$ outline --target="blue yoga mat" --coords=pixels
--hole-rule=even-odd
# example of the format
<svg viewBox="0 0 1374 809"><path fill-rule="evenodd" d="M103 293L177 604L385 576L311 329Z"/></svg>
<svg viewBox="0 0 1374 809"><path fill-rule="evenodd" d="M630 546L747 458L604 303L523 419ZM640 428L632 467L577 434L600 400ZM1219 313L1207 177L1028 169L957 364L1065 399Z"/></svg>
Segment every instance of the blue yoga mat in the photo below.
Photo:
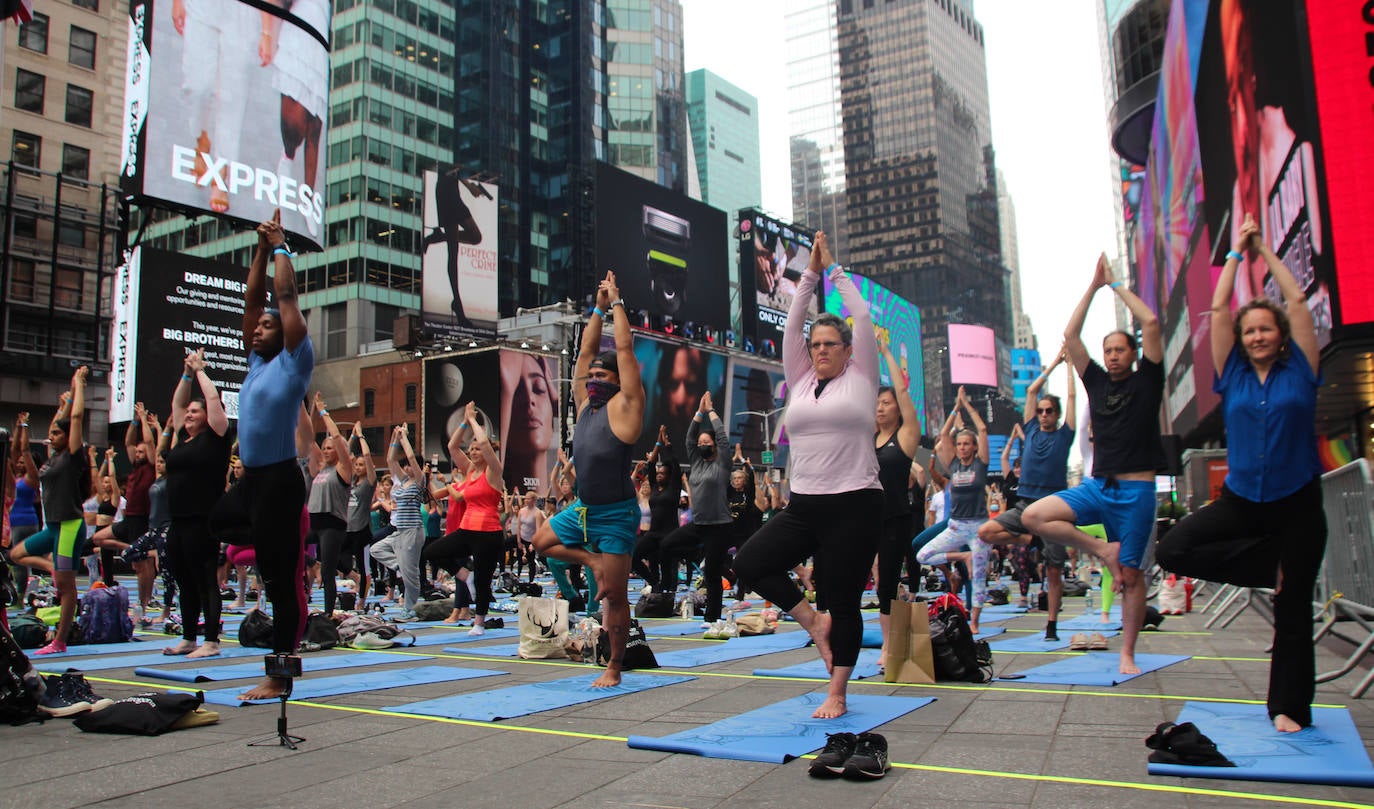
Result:
<svg viewBox="0 0 1374 809"><path fill-rule="evenodd" d="M868 649L881 649L883 640L881 629L877 627L864 627L861 643L861 648Z"/></svg>
<svg viewBox="0 0 1374 809"><path fill-rule="evenodd" d="M466 630L428 634L416 634L416 640L414 646L428 646L459 643L466 643L470 641L518 637L518 629L512 627L488 630L483 636L469 636ZM409 648L409 644L403 642L399 644L404 648Z"/></svg>
<svg viewBox="0 0 1374 809"><path fill-rule="evenodd" d="M816 659L778 669L760 668L753 671L753 676L815 679L829 681L829 675L822 660ZM880 675L881 651L874 649L862 649L849 680L859 680Z"/></svg>
<svg viewBox="0 0 1374 809"><path fill-rule="evenodd" d="M990 627L981 629L974 636L974 640L984 640L988 638L999 636L1006 632L1005 627Z"/></svg>
<svg viewBox="0 0 1374 809"><path fill-rule="evenodd" d="M1052 663L1020 671L1016 679L1023 682L1074 685L1105 686L1115 686L1145 674L1189 659L1190 655L1136 654L1134 659L1142 674L1128 675L1119 673L1119 655L1114 652L1104 652L1100 651L1058 660Z"/></svg>
<svg viewBox="0 0 1374 809"><path fill-rule="evenodd" d="M826 734L868 731L933 702L934 698L863 695L848 695L846 714L835 719L813 719L810 714L825 700L825 694L814 693L803 695L704 726L662 737L630 736L627 745L632 748L694 754L709 757L781 764L825 746Z"/></svg>
<svg viewBox="0 0 1374 809"><path fill-rule="evenodd" d="M38 670L47 673L61 673L71 669L82 671L91 671L188 662L184 656L167 656L157 651L142 654L105 656L101 656L86 660L74 661L63 658L49 661L47 656L35 658L31 661ZM208 662L219 660L248 657L262 657L271 650L230 645L222 647L221 654L215 657L198 659ZM142 644L147 647L154 644Z"/></svg>
<svg viewBox="0 0 1374 809"><path fill-rule="evenodd" d="M31 659L38 660L93 655L126 654L141 652L159 651L166 646L175 644L178 639L170 636L162 636L162 641L131 641L119 643L74 645L68 647L67 651L40 656L29 655Z"/></svg>
<svg viewBox="0 0 1374 809"><path fill-rule="evenodd" d="M255 678L263 675L263 664L256 661L224 666L201 666L192 668L168 669L157 667L141 667L134 671L138 675L181 682L203 682ZM424 656L407 656L403 658L376 652L356 652L345 654L335 654L307 655L302 657L302 668L304 672L320 671L432 659Z"/></svg>
<svg viewBox="0 0 1374 809"><path fill-rule="evenodd" d="M685 621L676 623L662 624L649 624L641 622L647 637L677 637L703 634L705 630L701 629L701 621Z"/></svg>
<svg viewBox="0 0 1374 809"><path fill-rule="evenodd" d="M592 688L591 684L600 674L589 674L564 679L446 697L391 707L384 710L423 715L480 721L507 719L633 693L696 679L690 676L660 675L626 672L619 685L607 688Z"/></svg>
<svg viewBox="0 0 1374 809"><path fill-rule="evenodd" d="M1006 604L1002 605L991 605L982 607L982 614L1019 614L1027 612L1029 608L1013 604Z"/></svg>
<svg viewBox="0 0 1374 809"><path fill-rule="evenodd" d="M780 651L788 651L802 648L810 642L810 637L805 631L791 631L783 633L730 639L722 643L707 644L691 648L655 654L660 666L666 668L689 668L762 655Z"/></svg>
<svg viewBox="0 0 1374 809"><path fill-rule="evenodd" d="M1049 652L1067 649L1071 642L1071 635L1061 629L1060 633L1061 641L1046 641L1042 632L1031 633L1002 640L993 641L988 644L993 652L1005 652L1009 653L1026 652ZM1118 635L1117 631L1107 630L1100 633L1109 638Z"/></svg>
<svg viewBox="0 0 1374 809"><path fill-rule="evenodd" d="M467 655L473 655L493 657L518 657L519 643L507 643L487 646L467 647L458 648L450 647L444 647L443 652Z"/></svg>
<svg viewBox="0 0 1374 809"><path fill-rule="evenodd" d="M1076 630L1089 631L1118 630L1122 629L1122 621L1119 611L1115 606L1109 614L1109 620L1106 624L1101 621L1101 611L1089 611L1068 620L1059 622L1058 626L1059 630Z"/></svg>
<svg viewBox="0 0 1374 809"><path fill-rule="evenodd" d="M1312 708L1313 725L1296 733L1280 733L1274 730L1265 706L1186 702L1176 723L1193 722L1201 732L1215 742L1219 751L1237 765L1233 768L1148 763L1148 772L1152 775L1367 787L1374 787L1374 769L1358 731L1347 708Z"/></svg>
<svg viewBox="0 0 1374 809"><path fill-rule="evenodd" d="M508 674L506 672L458 668L449 666L429 665L400 670L359 673L316 679L306 678L295 681L292 700L300 700L401 687ZM233 707L251 704L265 704L277 700L258 700L251 703L240 700L238 696L246 690L244 686L204 691L205 702Z"/></svg>

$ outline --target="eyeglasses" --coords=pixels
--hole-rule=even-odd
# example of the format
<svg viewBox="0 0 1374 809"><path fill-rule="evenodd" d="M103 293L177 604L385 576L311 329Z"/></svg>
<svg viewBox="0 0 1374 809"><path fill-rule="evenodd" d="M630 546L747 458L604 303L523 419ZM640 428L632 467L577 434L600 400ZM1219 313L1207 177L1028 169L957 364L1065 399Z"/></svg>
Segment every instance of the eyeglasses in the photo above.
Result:
<svg viewBox="0 0 1374 809"><path fill-rule="evenodd" d="M1053 414L1057 411L1053 408L1037 408L1037 414Z"/></svg>
<svg viewBox="0 0 1374 809"><path fill-rule="evenodd" d="M824 349L829 350L836 349L844 345L842 342L832 341L815 341L810 344L811 350L817 350Z"/></svg>

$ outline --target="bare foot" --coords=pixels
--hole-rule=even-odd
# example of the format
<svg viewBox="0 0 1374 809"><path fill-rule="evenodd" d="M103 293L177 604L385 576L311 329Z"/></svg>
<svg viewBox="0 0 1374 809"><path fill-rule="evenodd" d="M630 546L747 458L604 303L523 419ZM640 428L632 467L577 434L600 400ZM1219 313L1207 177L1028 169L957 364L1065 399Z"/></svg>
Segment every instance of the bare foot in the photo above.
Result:
<svg viewBox="0 0 1374 809"><path fill-rule="evenodd" d="M824 719L837 718L845 714L847 709L845 697L841 696L828 696L826 700L813 712L813 718L819 718Z"/></svg>
<svg viewBox="0 0 1374 809"><path fill-rule="evenodd" d="M454 609L448 617L443 620L443 623L450 624L456 623L462 620L459 611Z"/></svg>
<svg viewBox="0 0 1374 809"><path fill-rule="evenodd" d="M217 656L221 654L221 647L219 643L215 642L205 642L194 651L187 655L187 659L197 659Z"/></svg>
<svg viewBox="0 0 1374 809"><path fill-rule="evenodd" d="M290 685L290 680L268 676L256 686L239 695L240 700L247 701L278 698L285 693Z"/></svg>
<svg viewBox="0 0 1374 809"><path fill-rule="evenodd" d="M821 658L825 664L828 673L833 669L833 656L830 644L829 635L832 623L832 618L828 612L817 611L814 615L811 625L807 630L812 639Z"/></svg>
<svg viewBox="0 0 1374 809"><path fill-rule="evenodd" d="M1136 665L1133 655L1128 655L1123 652L1120 658L1119 673L1129 675L1136 675L1141 673L1140 668Z"/></svg>
<svg viewBox="0 0 1374 809"><path fill-rule="evenodd" d="M1303 728L1295 721L1283 714L1279 714L1273 718L1273 723L1276 731L1283 733L1291 733L1300 731Z"/></svg>
<svg viewBox="0 0 1374 809"><path fill-rule="evenodd" d="M980 631L978 624L974 623L970 623L969 627L971 631L976 636Z"/></svg>
<svg viewBox="0 0 1374 809"><path fill-rule="evenodd" d="M1119 543L1109 542L1096 549L1096 554L1104 561L1113 577L1113 593L1121 593L1124 579L1122 566L1119 560L1120 550Z"/></svg>
<svg viewBox="0 0 1374 809"><path fill-rule="evenodd" d="M197 649L195 642L182 639L178 644L163 649L163 654L174 656L187 655Z"/></svg>
<svg viewBox="0 0 1374 809"><path fill-rule="evenodd" d="M621 683L621 672L617 670L608 669L592 683L590 687L597 688L605 688L617 686Z"/></svg>
<svg viewBox="0 0 1374 809"><path fill-rule="evenodd" d="M1112 623L1109 614L1104 612L1101 616L1100 622L1104 624Z"/></svg>

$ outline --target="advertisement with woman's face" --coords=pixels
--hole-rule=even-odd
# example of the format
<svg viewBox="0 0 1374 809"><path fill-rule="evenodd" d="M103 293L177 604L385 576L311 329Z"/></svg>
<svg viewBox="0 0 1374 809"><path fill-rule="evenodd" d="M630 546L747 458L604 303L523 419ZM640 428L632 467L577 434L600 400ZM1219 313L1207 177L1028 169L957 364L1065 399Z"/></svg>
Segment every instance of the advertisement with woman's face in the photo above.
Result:
<svg viewBox="0 0 1374 809"><path fill-rule="evenodd" d="M647 397L644 426L636 452L643 452L652 447L659 425L665 425L671 440L676 444L685 441L688 428L699 406L702 395L709 389L720 402L725 382L726 359L724 355L706 351L694 345L664 342L636 334L635 351L646 387Z"/></svg>
<svg viewBox="0 0 1374 809"><path fill-rule="evenodd" d="M500 353L500 371L501 383L499 420L504 477L508 490L544 493L546 478L556 457L558 417L558 363L556 358L503 349Z"/></svg>

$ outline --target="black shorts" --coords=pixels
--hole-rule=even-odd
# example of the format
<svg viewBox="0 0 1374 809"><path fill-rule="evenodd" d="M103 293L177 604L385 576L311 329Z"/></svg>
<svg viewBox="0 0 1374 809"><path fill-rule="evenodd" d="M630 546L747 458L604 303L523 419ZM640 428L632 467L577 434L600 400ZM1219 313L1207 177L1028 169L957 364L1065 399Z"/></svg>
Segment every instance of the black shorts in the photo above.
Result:
<svg viewBox="0 0 1374 809"><path fill-rule="evenodd" d="M1034 501L1023 499L1015 506L1005 511L993 520L1010 533L1021 535L1029 533L1023 524L1022 516L1026 508ZM1032 545L1041 549L1042 559L1046 565L1055 566L1061 566L1067 563L1068 559L1067 549L1064 545L1046 540L1038 536L1033 536Z"/></svg>

